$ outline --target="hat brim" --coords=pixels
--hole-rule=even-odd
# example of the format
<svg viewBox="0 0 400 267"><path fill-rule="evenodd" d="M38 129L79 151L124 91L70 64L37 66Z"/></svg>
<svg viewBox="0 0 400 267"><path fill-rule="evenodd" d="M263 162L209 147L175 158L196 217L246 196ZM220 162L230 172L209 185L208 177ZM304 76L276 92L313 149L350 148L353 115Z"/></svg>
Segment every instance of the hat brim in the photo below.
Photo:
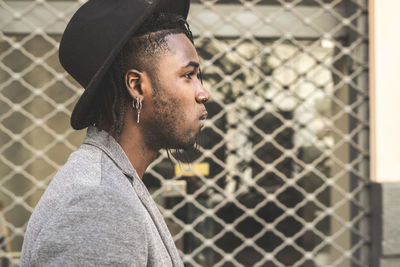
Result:
<svg viewBox="0 0 400 267"><path fill-rule="evenodd" d="M117 55L125 44L147 17L156 12L160 12L177 14L187 18L190 5L190 0L159 0L153 2L150 6L130 29L126 33L117 45L113 49L102 65L89 82L86 88L73 109L70 122L73 129L78 130L84 129L93 123L96 113L92 106L97 95L97 88L100 86L105 74L111 65Z"/></svg>

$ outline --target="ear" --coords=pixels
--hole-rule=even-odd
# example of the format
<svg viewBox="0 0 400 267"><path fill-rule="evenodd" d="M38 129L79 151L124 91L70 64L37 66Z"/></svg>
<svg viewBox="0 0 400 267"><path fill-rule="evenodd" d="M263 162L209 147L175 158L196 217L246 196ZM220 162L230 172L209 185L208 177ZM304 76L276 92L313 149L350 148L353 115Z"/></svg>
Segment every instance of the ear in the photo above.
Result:
<svg viewBox="0 0 400 267"><path fill-rule="evenodd" d="M133 99L141 98L143 97L142 84L143 80L142 77L143 73L135 69L131 69L126 72L125 77L125 82L126 88Z"/></svg>

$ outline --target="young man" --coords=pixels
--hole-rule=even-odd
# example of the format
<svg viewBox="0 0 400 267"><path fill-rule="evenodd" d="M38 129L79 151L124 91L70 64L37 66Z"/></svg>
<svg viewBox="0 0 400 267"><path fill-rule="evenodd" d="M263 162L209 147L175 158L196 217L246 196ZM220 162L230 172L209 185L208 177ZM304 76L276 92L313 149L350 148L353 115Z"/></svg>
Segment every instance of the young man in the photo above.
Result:
<svg viewBox="0 0 400 267"><path fill-rule="evenodd" d="M74 109L71 118L72 127L79 130L88 127L86 138L81 147L70 156L67 162L58 172L43 195L30 219L25 237L21 259L21 266L184 266L161 214L141 180L147 167L155 158L160 149L183 149L193 147L207 115L204 103L211 97L198 78L199 70L199 61L188 26L185 20L189 6L189 0L154 1L150 4L144 0L90 0L75 13L66 29L60 45L60 61L66 70L86 89Z"/></svg>

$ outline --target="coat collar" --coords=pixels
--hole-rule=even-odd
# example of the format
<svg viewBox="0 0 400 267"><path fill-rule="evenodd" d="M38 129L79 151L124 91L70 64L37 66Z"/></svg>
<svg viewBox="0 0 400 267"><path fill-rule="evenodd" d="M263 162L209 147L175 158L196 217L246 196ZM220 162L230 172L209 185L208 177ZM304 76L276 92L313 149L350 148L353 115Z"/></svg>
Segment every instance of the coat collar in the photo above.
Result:
<svg viewBox="0 0 400 267"><path fill-rule="evenodd" d="M110 135L107 132L100 130L93 126L89 126L88 128L86 137L83 143L97 147L105 153L127 177L131 179L131 183L138 196L150 215L170 256L173 266L183 266L182 262L173 240L162 216L144 184L131 164L128 158L119 143Z"/></svg>
<svg viewBox="0 0 400 267"><path fill-rule="evenodd" d="M124 151L117 141L108 133L93 126L89 126L87 130L87 135L83 142L85 144L92 145L100 149L110 157L110 158L118 167L123 173L133 180L135 177L140 179L136 171L133 167Z"/></svg>

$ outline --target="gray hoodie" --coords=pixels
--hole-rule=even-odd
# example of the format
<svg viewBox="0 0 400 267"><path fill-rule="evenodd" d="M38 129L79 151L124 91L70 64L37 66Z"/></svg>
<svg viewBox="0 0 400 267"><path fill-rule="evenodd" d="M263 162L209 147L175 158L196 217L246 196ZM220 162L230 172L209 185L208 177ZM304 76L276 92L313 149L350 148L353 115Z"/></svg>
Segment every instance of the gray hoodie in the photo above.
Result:
<svg viewBox="0 0 400 267"><path fill-rule="evenodd" d="M86 138L80 148L71 154L67 162L58 172L41 198L30 219L24 241L21 258L21 266L183 266L183 265L170 233L155 203L118 143L104 131L100 131L93 127L89 127Z"/></svg>

